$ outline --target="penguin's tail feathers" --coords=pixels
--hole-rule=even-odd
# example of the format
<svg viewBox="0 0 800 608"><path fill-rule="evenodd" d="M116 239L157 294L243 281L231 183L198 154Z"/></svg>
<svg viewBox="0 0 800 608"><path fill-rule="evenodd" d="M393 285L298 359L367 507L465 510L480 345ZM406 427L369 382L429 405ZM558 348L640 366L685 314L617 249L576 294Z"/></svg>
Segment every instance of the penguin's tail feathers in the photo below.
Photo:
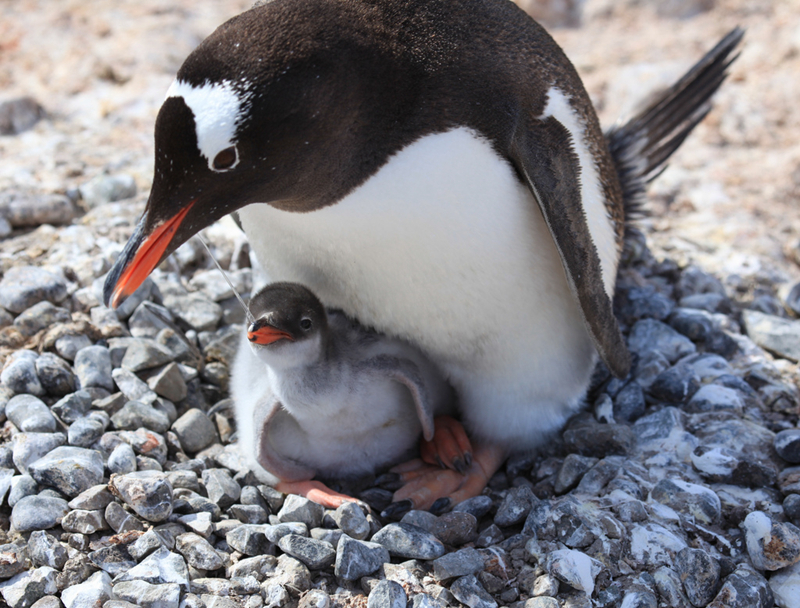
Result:
<svg viewBox="0 0 800 608"><path fill-rule="evenodd" d="M744 35L744 30L738 27L729 33L676 83L661 93L649 104L624 124L614 126L605 134L621 182L626 223L630 227L632 221L644 215L647 184L658 176L667 167L667 161L694 128L711 110L710 98L727 77L727 69L739 54L732 54Z"/></svg>

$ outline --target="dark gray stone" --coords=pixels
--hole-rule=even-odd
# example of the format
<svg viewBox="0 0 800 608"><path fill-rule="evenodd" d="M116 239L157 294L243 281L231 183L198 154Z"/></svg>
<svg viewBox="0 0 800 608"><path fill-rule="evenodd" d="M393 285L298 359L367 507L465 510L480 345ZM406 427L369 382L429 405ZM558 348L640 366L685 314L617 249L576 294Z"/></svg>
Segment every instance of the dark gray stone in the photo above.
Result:
<svg viewBox="0 0 800 608"><path fill-rule="evenodd" d="M140 401L144 403L151 404L155 401L156 395L148 386L145 382L140 379L136 374L126 369L121 368L117 368L112 371L112 376L116 385L129 401Z"/></svg>
<svg viewBox="0 0 800 608"><path fill-rule="evenodd" d="M227 532L225 537L228 545L234 549L246 555L255 556L264 554L269 551L271 544L266 535L267 526L261 525L253 525L243 524Z"/></svg>
<svg viewBox="0 0 800 608"><path fill-rule="evenodd" d="M521 486L509 489L498 508L493 521L499 526L504 527L515 525L524 521L533 506L540 501L526 484Z"/></svg>
<svg viewBox="0 0 800 608"><path fill-rule="evenodd" d="M55 304L60 303L67 296L67 289L65 281L60 277L41 268L32 266L14 266L7 270L0 283L0 306L13 313L21 313L40 301L47 300Z"/></svg>
<svg viewBox="0 0 800 608"><path fill-rule="evenodd" d="M696 349L695 345L690 340L662 322L652 319L644 319L637 322L632 329L628 341L629 348L640 356L649 351L657 351L661 353L672 363L685 356L694 353Z"/></svg>
<svg viewBox="0 0 800 608"><path fill-rule="evenodd" d="M253 505L233 504L228 510L230 514L243 523L252 524L263 524L268 522L268 513L260 505Z"/></svg>
<svg viewBox="0 0 800 608"><path fill-rule="evenodd" d="M111 421L115 428L119 430L135 430L143 427L159 433L165 433L170 427L169 416L150 405L135 401L130 401L120 410L111 417Z"/></svg>
<svg viewBox="0 0 800 608"><path fill-rule="evenodd" d="M51 407L51 411L59 417L65 424L69 425L86 415L92 406L92 399L91 394L84 390L80 390L65 396Z"/></svg>
<svg viewBox="0 0 800 608"><path fill-rule="evenodd" d="M55 348L58 355L69 361L74 361L77 352L91 345L91 341L86 335L73 335L69 334L58 338L55 343Z"/></svg>
<svg viewBox="0 0 800 608"><path fill-rule="evenodd" d="M207 491L209 500L217 504L221 509L225 509L238 501L241 493L241 487L233 480L228 472L224 469L207 469L202 472L202 479Z"/></svg>
<svg viewBox="0 0 800 608"><path fill-rule="evenodd" d="M104 473L104 466L101 454L94 450L69 446L62 446L56 448L29 466L30 475L40 484L54 487L67 496L74 497L85 490L102 482Z"/></svg>
<svg viewBox="0 0 800 608"><path fill-rule="evenodd" d="M392 556L413 559L431 560L442 556L445 552L445 547L434 535L422 529L412 525L400 523L391 523L380 530L373 536L372 541L380 544L386 547Z"/></svg>
<svg viewBox="0 0 800 608"><path fill-rule="evenodd" d="M800 530L791 523L774 522L764 513L760 511L754 511L748 514L741 525L745 533L746 546L752 563L756 569L773 571L788 567L800 561Z"/></svg>
<svg viewBox="0 0 800 608"><path fill-rule="evenodd" d="M210 418L202 411L196 408L191 408L173 423L172 430L177 435L184 450L188 453L195 453L204 449L215 442L217 438L216 428Z"/></svg>
<svg viewBox="0 0 800 608"><path fill-rule="evenodd" d="M188 391L186 383L178 365L174 362L166 365L156 374L148 378L148 386L159 395L174 402L181 401L186 398Z"/></svg>
<svg viewBox="0 0 800 608"><path fill-rule="evenodd" d="M774 599L767 580L758 573L745 566L739 566L736 571L726 578L722 587L712 602L708 604L708 608L772 608Z"/></svg>
<svg viewBox="0 0 800 608"><path fill-rule="evenodd" d="M337 577L350 581L355 581L376 571L381 565L390 561L389 551L383 546L377 543L357 540L343 534L338 543L335 561L335 573Z"/></svg>
<svg viewBox="0 0 800 608"><path fill-rule="evenodd" d="M191 293L186 295L176 296L169 296L164 298L164 305L174 312L177 318L199 332L215 330L222 317L222 308L214 302L197 293Z"/></svg>
<svg viewBox="0 0 800 608"><path fill-rule="evenodd" d="M132 447L128 444L123 442L118 445L109 456L108 461L108 467L111 473L124 474L136 471L136 456Z"/></svg>
<svg viewBox="0 0 800 608"><path fill-rule="evenodd" d="M359 505L353 502L346 501L341 504L333 514L333 518L339 528L350 537L357 540L364 540L369 536L370 530L370 526L363 511Z"/></svg>
<svg viewBox="0 0 800 608"><path fill-rule="evenodd" d="M48 566L57 570L61 570L64 566L68 558L67 549L53 536L44 531L37 531L32 532L28 540L27 549L28 555L35 566Z"/></svg>
<svg viewBox="0 0 800 608"><path fill-rule="evenodd" d="M484 559L478 551L472 548L464 548L455 552L446 554L439 558L433 561L433 570L434 576L437 580L442 581L457 577L474 574L484 569Z"/></svg>
<svg viewBox="0 0 800 608"><path fill-rule="evenodd" d="M787 519L796 521L800 521L800 494L790 494L783 500L783 506Z"/></svg>
<svg viewBox="0 0 800 608"><path fill-rule="evenodd" d="M280 510L277 514L278 519L282 522L303 522L309 529L321 526L324 511L323 507L303 497L290 494L286 498Z"/></svg>
<svg viewBox="0 0 800 608"><path fill-rule="evenodd" d="M13 441L12 458L15 466L21 473L28 473L28 469L29 465L59 446L65 444L66 438L62 433L26 433L22 432L14 436Z"/></svg>
<svg viewBox="0 0 800 608"><path fill-rule="evenodd" d="M566 449L582 455L601 458L608 455L625 455L631 451L635 443L635 436L629 425L592 423L578 426L566 430L563 434Z"/></svg>
<svg viewBox="0 0 800 608"><path fill-rule="evenodd" d="M140 516L151 522L159 522L167 519L172 512L173 504L173 490L167 478L163 473L156 471L140 471L127 474L113 476L110 483L113 491Z"/></svg>
<svg viewBox="0 0 800 608"><path fill-rule="evenodd" d="M745 329L750 338L761 347L781 357L789 359L795 362L800 361L800 322L751 310L743 310L742 315Z"/></svg>
<svg viewBox="0 0 800 608"><path fill-rule="evenodd" d="M151 339L143 338L137 338L130 342L121 363L122 367L132 372L138 372L167 364L172 361L172 353L164 346Z"/></svg>
<svg viewBox="0 0 800 608"><path fill-rule="evenodd" d="M33 127L36 123L47 115L45 109L33 98L29 96L23 96L6 100L0 103L0 135L16 135L25 131Z"/></svg>
<svg viewBox="0 0 800 608"><path fill-rule="evenodd" d="M781 431L775 436L774 443L775 449L779 456L788 462L795 464L800 464L800 429L789 429Z"/></svg>
<svg viewBox="0 0 800 608"><path fill-rule="evenodd" d="M597 458L582 456L575 454L569 454L565 459L556 476L554 484L554 490L556 494L562 494L576 486L584 474L589 470L598 462Z"/></svg>
<svg viewBox="0 0 800 608"><path fill-rule="evenodd" d="M687 547L676 554L675 568L683 584L687 597L694 606L705 606L716 596L721 584L720 575L721 571L719 562L702 550Z"/></svg>
<svg viewBox="0 0 800 608"><path fill-rule="evenodd" d="M644 392L640 384L634 381L629 383L614 397L613 401L614 405L613 410L614 419L618 422L631 422L644 415L646 406Z"/></svg>
<svg viewBox="0 0 800 608"><path fill-rule="evenodd" d="M59 524L63 518L70 510L66 501L60 498L48 496L33 495L22 498L13 507L10 520L11 527L20 532L35 530L44 530L52 528Z"/></svg>
<svg viewBox="0 0 800 608"><path fill-rule="evenodd" d="M279 547L286 553L294 557L303 563L311 569L321 569L333 565L336 558L336 552L332 546L327 542L292 534L281 537L278 543Z"/></svg>
<svg viewBox="0 0 800 608"><path fill-rule="evenodd" d="M448 546L459 546L475 540L478 534L478 523L476 518L472 514L465 512L450 512L442 515L435 519L432 526L427 530Z"/></svg>
<svg viewBox="0 0 800 608"><path fill-rule="evenodd" d="M118 533L122 533L130 531L144 531L144 524L132 515L116 502L109 503L104 512L104 517L106 521L113 530Z"/></svg>
<svg viewBox="0 0 800 608"><path fill-rule="evenodd" d="M47 301L43 301L35 304L21 313L14 321L14 325L24 336L32 336L44 329L59 323L65 323L71 320L70 312L63 308L57 307Z"/></svg>
<svg viewBox="0 0 800 608"><path fill-rule="evenodd" d="M24 497L33 495L38 492L38 486L35 481L30 475L25 474L13 477L11 481L11 486L8 495L8 506L13 508L15 504Z"/></svg>
<svg viewBox="0 0 800 608"><path fill-rule="evenodd" d="M74 364L74 370L78 377L81 388L100 387L110 391L114 391L114 382L112 376L112 369L110 355L107 348L99 345L94 345L82 349L76 354Z"/></svg>
<svg viewBox="0 0 800 608"><path fill-rule="evenodd" d="M497 608L497 603L485 589L474 575L468 575L457 579L451 586L450 590L453 596L460 602L470 608Z"/></svg>
<svg viewBox="0 0 800 608"><path fill-rule="evenodd" d="M707 487L682 481L678 479L665 479L659 481L650 492L651 499L668 506L681 513L692 516L697 522L705 525L718 522L721 516L721 501L714 491Z"/></svg>
<svg viewBox="0 0 800 608"><path fill-rule="evenodd" d="M6 405L6 416L20 430L24 432L34 432L53 433L56 429L56 421L49 409L41 400L34 396L29 394L20 394L11 398Z"/></svg>
<svg viewBox="0 0 800 608"><path fill-rule="evenodd" d="M108 418L102 418L98 412L74 422L68 429L68 443L72 446L83 447L87 448L94 444L103 434L108 424Z"/></svg>
<svg viewBox="0 0 800 608"><path fill-rule="evenodd" d="M61 523L62 528L67 532L89 535L101 530L106 529L108 526L103 516L103 510L95 510L73 509L63 519Z"/></svg>
<svg viewBox="0 0 800 608"><path fill-rule="evenodd" d="M203 570L217 570L223 566L223 562L221 558L210 543L199 535L192 533L187 533L178 536L176 539L176 550L184 556L189 566Z"/></svg>
<svg viewBox="0 0 800 608"><path fill-rule="evenodd" d="M8 360L0 376L0 381L9 389L18 395L25 394L42 396L46 393L38 377L35 367L36 354L29 351L23 350L13 354Z"/></svg>
<svg viewBox="0 0 800 608"><path fill-rule="evenodd" d="M79 187L80 194L83 201L90 209L109 203L134 197L137 191L135 179L130 175L126 174L108 175L102 173Z"/></svg>
<svg viewBox="0 0 800 608"><path fill-rule="evenodd" d="M0 579L4 580L12 577L22 572L28 568L27 553L27 546L23 543L5 544L0 545Z"/></svg>
<svg viewBox="0 0 800 608"><path fill-rule="evenodd" d="M686 365L678 364L664 371L654 380L649 389L649 393L655 398L662 401L670 403L682 403L690 398L700 387L699 379L692 368Z"/></svg>
<svg viewBox="0 0 800 608"><path fill-rule="evenodd" d="M472 514L478 521L491 510L493 503L492 499L489 496L481 495L463 501L454 506L452 510L454 512L466 512Z"/></svg>

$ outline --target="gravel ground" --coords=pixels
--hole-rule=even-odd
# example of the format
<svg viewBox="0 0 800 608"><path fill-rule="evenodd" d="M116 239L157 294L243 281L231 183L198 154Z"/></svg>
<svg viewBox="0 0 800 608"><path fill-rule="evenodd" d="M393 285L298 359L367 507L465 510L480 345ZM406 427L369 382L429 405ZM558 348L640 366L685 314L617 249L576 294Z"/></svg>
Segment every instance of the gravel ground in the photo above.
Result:
<svg viewBox="0 0 800 608"><path fill-rule="evenodd" d="M615 304L636 363L630 377L619 382L599 368L586 407L541 454L514 458L493 478L486 493L438 516L413 510L394 523L376 516L392 493L368 480L348 488L374 507L371 512L350 504L334 512L260 484L235 450L235 420L227 394L228 373L243 319L239 306L196 238L182 248L115 313L99 305L99 286L142 210L152 171L152 127L161 99L183 57L213 28L248 4L139 1L43 2L20 0L0 6L0 81L7 105L0 107L0 364L0 594L9 607L214 606L511 606L528 608L637 606L791 607L800 605L800 445L796 362L800 359L800 273L797 268L800 215L795 208L800 158L797 77L800 59L800 3L693 0L618 2L591 0L569 18L575 27L552 30L583 76L606 125L655 87L670 82L735 24L748 28L742 53L708 117L653 186L652 213L627 252ZM212 250L245 295L253 286L247 246L230 222L204 231ZM563 19L555 9L576 3L551 1L550 23Z"/></svg>

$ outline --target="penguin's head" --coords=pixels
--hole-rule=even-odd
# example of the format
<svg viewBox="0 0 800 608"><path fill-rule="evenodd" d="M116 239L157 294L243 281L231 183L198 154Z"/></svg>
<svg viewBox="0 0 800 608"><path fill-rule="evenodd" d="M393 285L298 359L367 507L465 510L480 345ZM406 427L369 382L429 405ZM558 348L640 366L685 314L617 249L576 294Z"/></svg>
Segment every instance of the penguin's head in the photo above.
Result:
<svg viewBox="0 0 800 608"><path fill-rule="evenodd" d="M352 24L359 20L347 11L368 10L357 3L338 7L332 2L273 0L227 21L193 51L181 67L158 114L155 127L155 160L153 184L144 214L105 281L104 301L114 307L132 293L162 260L193 235L224 216L250 203L265 203L288 212L309 212L334 203L376 170L392 150L376 150L384 139L376 119L395 126L402 123L396 114L407 113L413 89L402 95L375 83L402 81L392 50L369 44Z"/></svg>
<svg viewBox="0 0 800 608"><path fill-rule="evenodd" d="M247 329L247 337L253 351L264 362L274 367L287 368L316 362L324 351L328 328L327 318L324 306L310 290L298 283L272 283L256 293L250 300L249 308L255 320Z"/></svg>

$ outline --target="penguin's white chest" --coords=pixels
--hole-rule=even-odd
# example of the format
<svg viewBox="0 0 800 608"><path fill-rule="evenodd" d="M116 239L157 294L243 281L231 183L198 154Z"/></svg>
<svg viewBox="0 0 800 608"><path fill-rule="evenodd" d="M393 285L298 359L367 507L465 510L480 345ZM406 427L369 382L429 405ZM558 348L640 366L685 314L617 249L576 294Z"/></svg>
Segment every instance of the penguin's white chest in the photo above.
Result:
<svg viewBox="0 0 800 608"><path fill-rule="evenodd" d="M426 136L393 156L379 172L337 204L309 213L289 213L261 203L241 209L241 219L257 257L271 279L295 281L309 286L327 306L340 308L364 324L418 344L443 369L459 393L464 416L474 434L524 447L538 442L544 432L560 424L580 399L596 358L579 309L569 289L558 253L537 205L528 189L518 180L510 165L491 148L490 144L467 129L461 128L442 134Z"/></svg>

